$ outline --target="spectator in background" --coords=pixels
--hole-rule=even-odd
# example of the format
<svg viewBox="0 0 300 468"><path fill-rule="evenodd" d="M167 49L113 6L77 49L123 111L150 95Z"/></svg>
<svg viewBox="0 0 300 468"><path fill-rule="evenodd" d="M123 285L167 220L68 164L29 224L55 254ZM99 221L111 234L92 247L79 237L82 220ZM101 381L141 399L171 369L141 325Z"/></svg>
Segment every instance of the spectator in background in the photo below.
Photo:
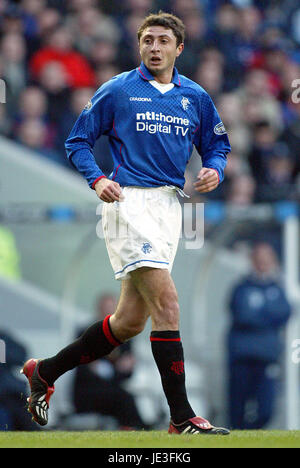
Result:
<svg viewBox="0 0 300 468"><path fill-rule="evenodd" d="M36 86L29 86L22 91L20 98L18 111L20 112L18 118L21 122L24 118L40 118L46 121L47 119L47 97L43 90Z"/></svg>
<svg viewBox="0 0 300 468"><path fill-rule="evenodd" d="M279 130L275 128L267 121L256 122L253 132L253 144L248 155L248 159L252 174L257 182L256 202L269 202L294 199L296 195L296 188L294 185L297 173L296 166L296 154L291 153L287 144L278 140Z"/></svg>
<svg viewBox="0 0 300 468"><path fill-rule="evenodd" d="M243 79L244 68L240 60L238 49L239 45L238 34L239 12L237 7L230 3L225 3L220 5L216 12L212 29L209 36L209 42L217 48L226 58L224 65L224 71L226 87L226 91L229 91L237 87L241 82L242 77Z"/></svg>
<svg viewBox="0 0 300 468"><path fill-rule="evenodd" d="M223 73L223 68L222 64L218 61L214 60L204 60L200 62L195 73L194 78L197 83L204 88L206 92L208 92L214 101L218 98L223 89L224 80Z"/></svg>
<svg viewBox="0 0 300 468"><path fill-rule="evenodd" d="M37 426L31 421L31 417L28 413L24 412L27 391L25 383L15 376L15 366L20 367L26 359L27 355L26 349L8 333L1 329L0 332L0 339L4 341L5 345L5 354L6 362L3 364L0 363L0 431L31 431L38 430Z"/></svg>
<svg viewBox="0 0 300 468"><path fill-rule="evenodd" d="M118 75L121 71L118 67L118 66L112 63L107 63L102 65L96 69L96 87L98 88L103 84L114 76Z"/></svg>
<svg viewBox="0 0 300 468"><path fill-rule="evenodd" d="M113 18L103 14L99 8L93 7L87 7L89 8L82 9L67 22L67 26L75 39L74 43L78 51L86 56L89 56L90 49L93 45L94 41L102 39L104 41L110 42L114 44L118 44L120 37L120 31Z"/></svg>
<svg viewBox="0 0 300 468"><path fill-rule="evenodd" d="M49 36L59 27L62 22L62 17L60 13L56 9L52 8L46 8L38 12L35 19L36 23L35 34L26 37L27 47L27 55L29 60L43 45L49 41Z"/></svg>
<svg viewBox="0 0 300 468"><path fill-rule="evenodd" d="M254 125L252 135L253 136L250 148L248 154L248 160L253 176L256 180L261 181L264 176L265 167L264 166L264 162L272 150L276 142L279 133L277 129L273 126L267 120L257 121Z"/></svg>
<svg viewBox="0 0 300 468"><path fill-rule="evenodd" d="M55 130L49 122L48 111L48 102L46 93L40 87L36 86L29 86L24 89L20 96L19 102L18 113L14 116L13 125L13 132L17 135L19 127L26 119L36 119L40 120L44 123L46 130L45 143L45 147L52 148L53 146L53 141L55 134Z"/></svg>
<svg viewBox="0 0 300 468"><path fill-rule="evenodd" d="M138 45L138 41L136 39L136 32L139 26L143 22L143 17L137 12L132 12L126 16L122 22L122 36L120 41L118 63L124 71L134 68L140 59L140 54Z"/></svg>
<svg viewBox="0 0 300 468"><path fill-rule="evenodd" d="M100 39L95 39L91 45L89 52L89 59L93 66L95 70L101 71L103 67L116 63L118 60L118 49L115 43L107 40L108 39L98 38Z"/></svg>
<svg viewBox="0 0 300 468"><path fill-rule="evenodd" d="M228 185L226 199L226 203L232 206L239 207L245 207L250 206L254 203L255 197L255 193L256 185L255 181L251 175L247 173L243 173L233 177L230 181Z"/></svg>
<svg viewBox="0 0 300 468"><path fill-rule="evenodd" d="M8 6L8 0L0 0L0 25L1 27L3 17Z"/></svg>
<svg viewBox="0 0 300 468"><path fill-rule="evenodd" d="M220 110L220 117L230 137L232 146L243 160L245 156L249 150L249 146L252 141L251 129L247 126L243 120L242 105L236 93L224 93L219 95L216 102L217 106Z"/></svg>
<svg viewBox="0 0 300 468"><path fill-rule="evenodd" d="M244 84L235 91L241 103L243 115L244 124L248 126L255 125L258 121L267 120L279 131L281 131L283 127L283 122L280 104L272 94L268 79L269 75L265 70L259 69L253 69L246 74Z"/></svg>
<svg viewBox="0 0 300 468"><path fill-rule="evenodd" d="M223 182L215 191L215 193L210 193L207 198L210 200L226 201L229 205L236 206L249 206L253 202L255 194L255 182L249 173L247 164L238 152L237 153L233 147L225 170L225 178Z"/></svg>
<svg viewBox="0 0 300 468"><path fill-rule="evenodd" d="M94 72L85 57L73 49L73 38L69 29L65 26L60 26L49 36L48 43L34 54L30 62L30 68L33 78L38 80L43 72L45 66L53 62L61 64L66 75L67 84L71 88L94 86L95 82L95 77Z"/></svg>
<svg viewBox="0 0 300 468"><path fill-rule="evenodd" d="M289 20L290 24L288 25L290 26L289 30L291 31L293 39L294 39L296 43L300 46L300 8L298 2L295 4L292 3L293 10L291 12Z"/></svg>
<svg viewBox="0 0 300 468"><path fill-rule="evenodd" d="M276 382L274 370L278 369L282 350L280 331L286 325L291 313L291 308L281 284L278 260L275 252L269 243L261 242L254 246L251 257L252 267L252 272L233 289L230 301L230 309L232 321L228 339L229 353L229 404L230 424L233 429L260 429L266 426L272 417L276 393Z"/></svg>
<svg viewBox="0 0 300 468"><path fill-rule="evenodd" d="M269 154L263 160L263 171L257 186L257 200L260 202L273 202L287 200L292 200L296 198L296 188L294 184L295 162L289 151L288 147L285 143L277 142L274 146Z"/></svg>
<svg viewBox="0 0 300 468"><path fill-rule="evenodd" d="M98 0L69 0L68 3L68 10L71 14L73 13L77 14L83 11L87 8L89 8L96 7Z"/></svg>
<svg viewBox="0 0 300 468"><path fill-rule="evenodd" d="M194 7L194 9L188 9L182 17L184 20L186 28L185 51L184 56L182 55L178 58L177 65L180 72L192 77L195 72L195 68L201 59L201 52L206 48L207 23L205 18L199 8Z"/></svg>
<svg viewBox="0 0 300 468"><path fill-rule="evenodd" d="M177 15L184 20L185 16L192 14L200 10L200 6L199 5L198 0L170 0L170 8L175 15Z"/></svg>
<svg viewBox="0 0 300 468"><path fill-rule="evenodd" d="M49 122L56 124L58 117L62 114L69 103L71 90L68 83L68 77L62 64L54 61L46 64L43 68L39 77L38 83L46 93L48 102L48 114Z"/></svg>
<svg viewBox="0 0 300 468"><path fill-rule="evenodd" d="M151 0L125 0L125 14L129 14L134 13L141 17L144 17L149 13L153 6L153 1Z"/></svg>
<svg viewBox="0 0 300 468"><path fill-rule="evenodd" d="M22 19L21 11L17 6L12 4L12 5L7 6L5 12L1 13L0 11L0 30L3 35L10 34L18 34L22 35L24 31L24 27Z"/></svg>
<svg viewBox="0 0 300 468"><path fill-rule="evenodd" d="M245 68L250 64L256 51L259 47L258 40L258 35L263 19L262 14L257 7L253 5L249 5L238 9L238 17L237 30L238 36L237 43L238 41L237 56L238 56L242 66Z"/></svg>
<svg viewBox="0 0 300 468"><path fill-rule="evenodd" d="M17 135L19 143L30 149L34 151L38 154L47 158L53 162L69 167L68 162L54 150L47 148L47 128L45 123L41 119L35 118L27 118L22 122L18 128Z"/></svg>
<svg viewBox="0 0 300 468"><path fill-rule="evenodd" d="M260 50L253 59L250 69L261 69L267 71L267 82L270 93L274 96L279 98L282 91L282 75L285 69L289 62L288 57L283 45L284 44L276 43L276 42L264 47L263 50Z"/></svg>
<svg viewBox="0 0 300 468"><path fill-rule="evenodd" d="M62 21L62 17L60 13L54 8L45 8L39 13L38 18L38 27L39 37L41 42L47 42L48 36L60 25Z"/></svg>
<svg viewBox="0 0 300 468"><path fill-rule="evenodd" d="M131 342L126 342L108 356L85 366L80 366L76 369L76 373L74 385L74 402L77 413L99 413L103 415L114 417L118 422L121 430L139 430L148 428L147 424L144 423L136 405L133 395L123 388L123 382L130 378L134 372L135 360L131 347ZM97 305L97 319L103 320L106 316L114 313L117 305L117 300L115 296L110 294L105 294L99 298Z"/></svg>

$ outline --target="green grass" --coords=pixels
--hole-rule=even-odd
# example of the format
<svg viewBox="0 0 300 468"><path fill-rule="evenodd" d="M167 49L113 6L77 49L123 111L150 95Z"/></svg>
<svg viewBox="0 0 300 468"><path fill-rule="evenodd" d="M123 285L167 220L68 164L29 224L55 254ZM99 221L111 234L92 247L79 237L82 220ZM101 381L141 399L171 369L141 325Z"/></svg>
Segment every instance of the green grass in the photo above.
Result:
<svg viewBox="0 0 300 468"><path fill-rule="evenodd" d="M0 448L300 448L300 431L233 431L229 436L189 435L170 435L163 431L139 432L118 432L100 431L72 432L50 431L43 431L39 432L4 432L0 433Z"/></svg>

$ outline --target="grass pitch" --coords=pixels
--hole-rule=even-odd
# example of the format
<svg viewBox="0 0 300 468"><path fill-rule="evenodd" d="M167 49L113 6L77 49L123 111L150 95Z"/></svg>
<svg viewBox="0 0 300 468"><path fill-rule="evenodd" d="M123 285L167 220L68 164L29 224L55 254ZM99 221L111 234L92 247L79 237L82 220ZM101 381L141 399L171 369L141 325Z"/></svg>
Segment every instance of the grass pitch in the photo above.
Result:
<svg viewBox="0 0 300 468"><path fill-rule="evenodd" d="M170 435L164 431L154 431L146 432L142 431L124 432L96 431L74 432L48 431L43 431L39 432L4 432L0 433L0 448L186 448L300 448L300 431L233 431L229 436L189 435Z"/></svg>

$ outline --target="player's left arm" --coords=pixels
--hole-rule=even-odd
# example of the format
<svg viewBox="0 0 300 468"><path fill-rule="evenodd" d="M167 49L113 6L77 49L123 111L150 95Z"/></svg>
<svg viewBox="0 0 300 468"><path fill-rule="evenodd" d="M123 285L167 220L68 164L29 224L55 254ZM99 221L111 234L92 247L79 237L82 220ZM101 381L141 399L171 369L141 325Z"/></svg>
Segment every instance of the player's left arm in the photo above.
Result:
<svg viewBox="0 0 300 468"><path fill-rule="evenodd" d="M202 159L203 166L197 176L197 180L194 184L195 190L200 193L206 193L215 189L224 180L224 171L227 161L227 155L231 150L226 130L213 102L207 93L203 92L201 96L200 105L200 125L194 139L194 143Z"/></svg>

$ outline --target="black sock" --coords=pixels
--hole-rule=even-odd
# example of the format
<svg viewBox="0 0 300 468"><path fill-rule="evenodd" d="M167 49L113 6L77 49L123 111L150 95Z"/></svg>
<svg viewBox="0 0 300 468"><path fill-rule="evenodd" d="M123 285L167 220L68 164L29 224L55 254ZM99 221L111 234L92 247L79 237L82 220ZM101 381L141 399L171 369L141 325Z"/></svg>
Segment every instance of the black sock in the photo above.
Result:
<svg viewBox="0 0 300 468"><path fill-rule="evenodd" d="M85 331L80 338L59 352L56 356L42 361L39 367L40 376L47 382L49 386L53 386L54 382L62 375L66 372L82 364L86 364L102 357L108 354L116 347L121 344L114 336L110 328L109 321L109 315L104 320L94 324Z"/></svg>
<svg viewBox="0 0 300 468"><path fill-rule="evenodd" d="M179 331L153 331L150 337L153 355L160 373L163 387L170 409L172 421L176 424L183 422L195 416L187 398L185 383L184 356Z"/></svg>

